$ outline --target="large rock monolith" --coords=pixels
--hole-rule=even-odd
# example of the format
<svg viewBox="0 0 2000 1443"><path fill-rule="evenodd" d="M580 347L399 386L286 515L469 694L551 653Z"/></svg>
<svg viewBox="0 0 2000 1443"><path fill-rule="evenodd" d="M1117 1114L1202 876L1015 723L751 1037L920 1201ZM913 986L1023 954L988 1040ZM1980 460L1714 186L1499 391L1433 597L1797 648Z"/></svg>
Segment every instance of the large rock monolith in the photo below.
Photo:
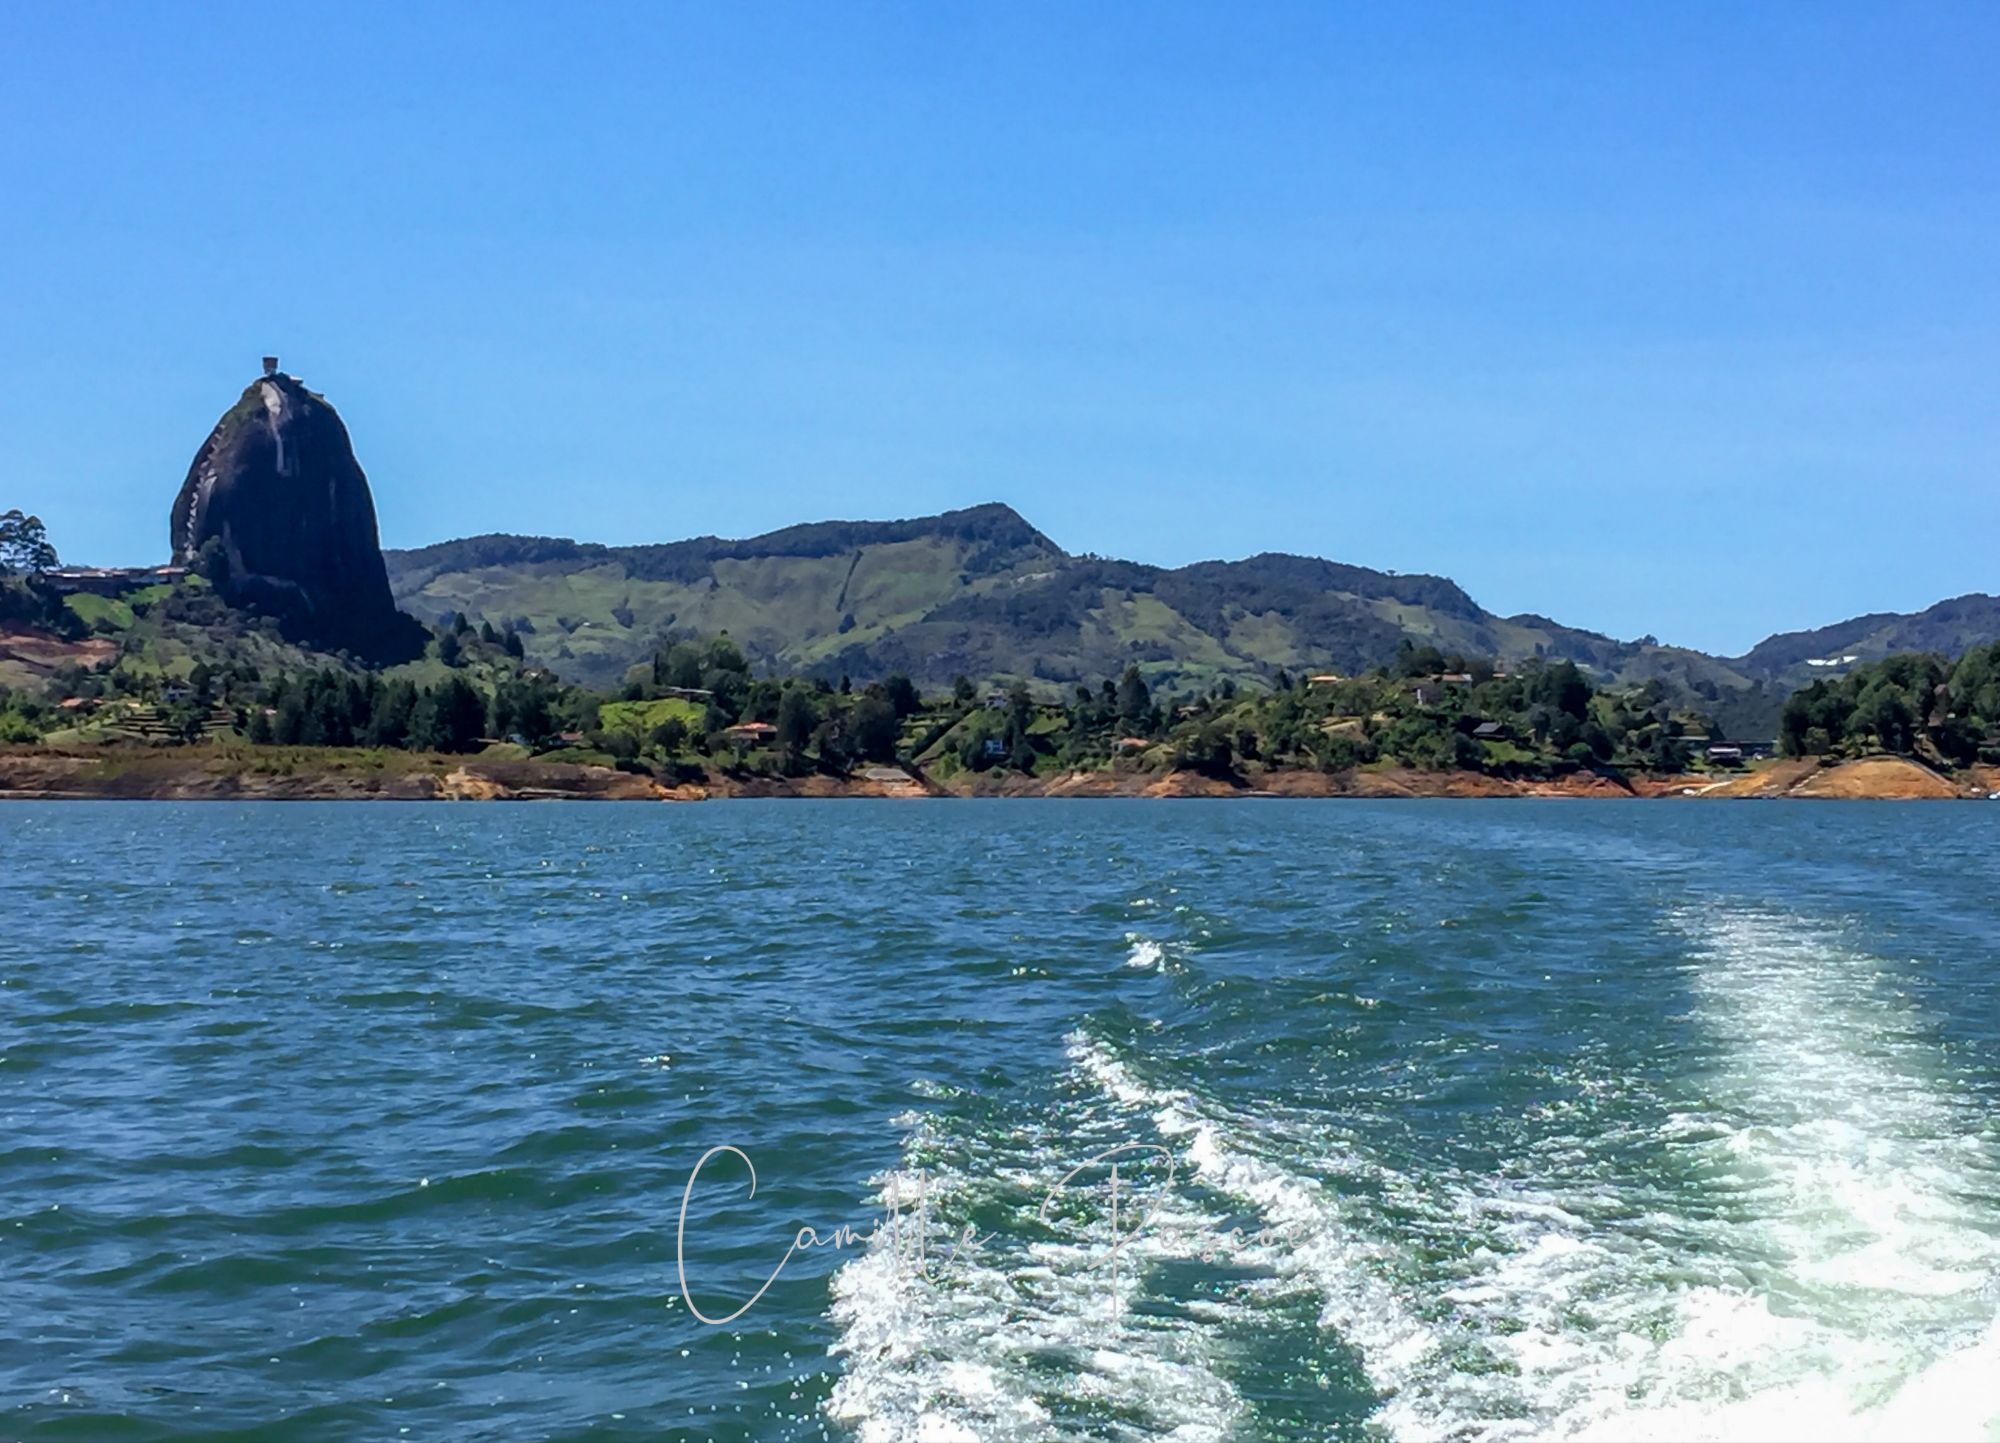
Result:
<svg viewBox="0 0 2000 1443"><path fill-rule="evenodd" d="M276 615L291 635L322 647L387 659L421 646L421 627L396 609L388 583L369 483L356 458L346 427L330 403L267 360L266 371L221 418L195 457L171 513L174 560L208 574L226 600Z"/></svg>

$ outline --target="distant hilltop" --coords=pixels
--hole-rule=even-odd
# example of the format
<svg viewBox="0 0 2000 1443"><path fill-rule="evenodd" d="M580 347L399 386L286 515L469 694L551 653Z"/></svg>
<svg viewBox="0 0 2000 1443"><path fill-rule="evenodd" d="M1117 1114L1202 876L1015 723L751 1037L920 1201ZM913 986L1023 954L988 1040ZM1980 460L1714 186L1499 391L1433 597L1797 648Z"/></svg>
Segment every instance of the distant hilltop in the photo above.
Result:
<svg viewBox="0 0 2000 1443"><path fill-rule="evenodd" d="M1279 552L1171 569L1067 552L1008 505L994 503L926 518L805 524L740 541L708 537L660 545L606 546L555 538L490 535L387 554L391 586L401 606L427 621L458 613L520 633L532 659L579 680L612 686L665 635L727 632L755 661L780 669L859 678L902 672L928 687L1022 675L1067 687L1118 674L1131 663L1168 690L1196 690L1226 679L1269 683L1279 674L1347 673L1394 661L1404 647L1503 661L1570 658L1613 682L1659 679L1673 692L1730 711L1731 734L1770 735L1779 699L1727 661L1650 641L1622 642L1535 616L1498 617L1445 577L1398 574Z"/></svg>
<svg viewBox="0 0 2000 1443"><path fill-rule="evenodd" d="M1771 736L1779 701L1793 687L1905 649L1954 654L2000 637L2000 598L1971 594L1911 615L1875 614L1814 631L1773 636L1741 657L1719 657L1642 638L1626 642L1533 614L1495 615L1445 577L1392 573L1282 552L1168 568L1067 552L1008 505L991 503L923 518L806 523L755 537L617 546L546 537L486 535L386 554L391 588L401 607L430 621L456 613L518 631L536 661L591 684L612 685L664 635L730 634L759 663L857 679L902 671L928 686L1020 675L1066 685L1117 673L1130 662L1168 688L1326 671L1349 673L1393 661L1404 646L1508 662L1541 657L1575 660L1602 680L1638 684L1657 679L1672 693L1715 714L1732 735Z"/></svg>

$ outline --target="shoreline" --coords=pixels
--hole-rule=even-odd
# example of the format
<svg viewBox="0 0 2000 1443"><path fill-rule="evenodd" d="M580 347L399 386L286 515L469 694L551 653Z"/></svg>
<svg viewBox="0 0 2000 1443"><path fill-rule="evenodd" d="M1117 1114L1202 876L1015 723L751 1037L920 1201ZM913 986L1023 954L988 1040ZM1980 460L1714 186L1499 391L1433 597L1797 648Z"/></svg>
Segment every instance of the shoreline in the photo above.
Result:
<svg viewBox="0 0 2000 1443"><path fill-rule="evenodd" d="M1393 799L1445 798L1975 800L2000 790L2000 768L1975 768L1951 776L1904 757L1876 756L1836 762L1784 759L1732 774L1635 775L1582 771L1550 779L1515 779L1474 772L1375 767L1332 773L1250 768L1229 780L1188 771L1092 770L1037 776L990 772L938 781L909 768L870 766L843 777L815 774L790 779L712 769L699 780L674 783L598 765L476 756L297 748L57 749L0 747L0 800L313 801L702 801L746 798L923 800L1068 798Z"/></svg>

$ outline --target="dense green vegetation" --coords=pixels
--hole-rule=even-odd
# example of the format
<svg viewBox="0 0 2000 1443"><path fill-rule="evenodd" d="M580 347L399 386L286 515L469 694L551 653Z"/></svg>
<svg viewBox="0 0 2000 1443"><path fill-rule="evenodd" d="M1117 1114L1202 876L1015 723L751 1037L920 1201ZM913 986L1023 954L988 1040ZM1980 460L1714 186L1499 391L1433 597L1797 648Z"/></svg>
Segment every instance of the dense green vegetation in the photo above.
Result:
<svg viewBox="0 0 2000 1443"><path fill-rule="evenodd" d="M1066 552L1008 507L993 505L908 521L822 523L732 542L708 538L659 546L605 547L547 538L486 536L387 555L392 588L403 607L432 621L462 613L522 634L530 658L575 681L609 688L668 637L729 633L759 670L825 677L908 675L929 691L941 690L962 673L984 687L1021 677L1044 689L1096 683L1135 664L1154 688L1192 695L1224 682L1268 689L1279 672L1356 672L1393 663L1403 643L1521 663L1571 659L1607 683L1636 686L1656 679L1675 702L1716 713L1735 734L1772 736L1779 698L1733 664L1646 638L1624 643L1530 615L1503 617L1487 612L1447 578L1390 573L1306 557L1273 554L1171 569Z"/></svg>
<svg viewBox="0 0 2000 1443"><path fill-rule="evenodd" d="M1507 675L1489 663L1405 646L1394 664L1353 677L1278 678L1274 689L1242 689L1227 681L1193 698L1157 699L1136 666L1096 687L1082 686L1062 705L1037 704L1020 684L981 705L961 686L949 704L929 710L917 759L940 774L1003 768L1032 771L1091 769L1127 758L1132 765L1188 769L1220 777L1240 776L1253 769L1302 768L1334 772L1380 764L1543 777L1574 769L1624 767L1680 772L1692 760L1686 736L1709 736L1708 722L1672 707L1658 684L1612 692L1596 690L1572 662L1536 663Z"/></svg>
<svg viewBox="0 0 2000 1443"><path fill-rule="evenodd" d="M62 598L40 581L40 574L56 567L60 561L40 519L13 508L0 514L0 625L48 632L62 637L81 634L82 620L64 606Z"/></svg>
<svg viewBox="0 0 2000 1443"><path fill-rule="evenodd" d="M450 753L502 747L527 755L607 764L677 780L715 770L793 776L879 764L914 764L939 777L999 770L1033 774L1113 765L1236 776L1269 766L1338 770L1381 763L1541 776L1579 767L1681 768L1689 761L1684 735L1713 735L1712 724L1674 704L1664 684L1598 689L1572 661L1533 662L1504 674L1491 662L1404 642L1391 663L1349 678L1276 676L1265 686L1222 679L1203 689L1159 687L1136 662L1113 676L1067 688L976 682L964 675L927 696L901 671L859 684L818 674L762 675L731 636L665 643L608 691L577 687L530 661L521 634L454 615L435 628L421 660L381 669L290 645L271 620L225 606L199 575L109 598L74 594L64 605L70 631L116 647L107 665L73 664L0 698L0 737L76 742L134 739L163 742L232 738L278 747L364 747Z"/></svg>
<svg viewBox="0 0 2000 1443"><path fill-rule="evenodd" d="M1512 659L1365 627L1357 656L1387 646L1387 659L1352 668L1274 666L1249 677L1158 658L1130 635L1112 650L1127 659L1100 675L1052 684L1049 671L1071 672L1076 658L1008 678L970 669L928 686L903 667L870 672L859 686L831 663L872 652L834 649L811 665L787 666L788 647L748 649L730 632L660 641L607 686L580 686L539 662L528 627L450 612L437 619L421 658L388 667L299 648L272 618L225 604L202 574L104 594L60 594L47 577L56 554L32 516L0 515L0 622L42 640L40 652L0 655L0 742L238 742L281 748L468 753L493 749L692 780L718 769L738 775L841 775L866 764L913 767L941 780L968 773L1045 775L1093 768L1184 769L1244 782L1269 769L1345 770L1383 765L1543 778L1579 769L1673 772L1709 765L1741 695L1665 667L1623 682L1565 656ZM2000 758L2000 643L1970 649L1954 665L1933 654L1898 655L1804 687L1782 706L1781 741L1786 753L1840 755L1885 750L1948 766ZM1126 597L1133 626L1240 632L1243 606L1337 632L1357 587L1412 613L1458 617L1474 629L1492 622L1450 583L1271 557L1155 575L1145 593ZM780 534L790 558L840 569L839 605L910 579L907 554L893 577L861 575L868 547L901 547L1009 568L1053 551L1003 507L928 523L802 528ZM1070 565L1034 584L967 590L964 573L950 579L958 594L927 614L969 626L989 611L1004 614L1009 636L1057 652L1086 593L1108 588L1126 564L1064 557ZM757 543L691 542L640 558L653 577L686 579L772 559L770 537ZM457 542L452 565L518 554L516 541ZM581 548L540 542L557 561ZM1229 603L1208 587L1228 571Z"/></svg>
<svg viewBox="0 0 2000 1443"><path fill-rule="evenodd" d="M38 574L55 568L59 563L58 555L48 539L44 525L38 517L26 515L17 508L0 513L0 577Z"/></svg>
<svg viewBox="0 0 2000 1443"><path fill-rule="evenodd" d="M1791 695L1780 713L1780 745L1787 755L1841 756L1883 751L1951 766L2000 761L2000 642L1969 649L1954 663L1932 653L1901 654L1856 668L1837 678L1816 681Z"/></svg>
<svg viewBox="0 0 2000 1443"><path fill-rule="evenodd" d="M113 598L81 592L65 597L32 582L0 581L0 609L14 615L14 624L54 641L80 643L66 662L59 646L45 676L25 674L19 662L0 672L0 739L90 742L127 738L186 741L225 734L274 743L329 745L367 742L441 750L469 750L481 743L496 699L504 719L521 694L558 691L552 676L534 674L521 658L519 643L489 629L451 626L435 633L423 660L384 670L367 668L347 655L310 652L286 640L276 620L224 605L204 578L191 575L175 583L145 586Z"/></svg>
<svg viewBox="0 0 2000 1443"><path fill-rule="evenodd" d="M84 618L65 604L64 598L29 576L0 576L0 624L41 631L72 638L84 634L87 624Z"/></svg>

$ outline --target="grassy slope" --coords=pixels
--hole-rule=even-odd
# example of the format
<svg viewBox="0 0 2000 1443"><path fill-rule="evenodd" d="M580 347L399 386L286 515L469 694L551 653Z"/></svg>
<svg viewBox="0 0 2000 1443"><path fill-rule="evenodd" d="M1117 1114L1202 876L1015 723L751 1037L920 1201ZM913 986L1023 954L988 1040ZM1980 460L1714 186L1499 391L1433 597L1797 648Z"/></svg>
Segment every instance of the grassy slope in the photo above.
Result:
<svg viewBox="0 0 2000 1443"><path fill-rule="evenodd" d="M1572 657L1602 677L1636 682L1658 677L1683 694L1709 699L1753 687L1741 667L1702 654L1645 643L1621 643L1532 616L1496 617L1440 578L1397 576L1303 558L1268 556L1168 570L1066 555L1004 507L896 523L826 523L735 543L704 539L661 547L608 548L524 538L481 538L388 556L398 602L428 620L456 610L497 624L522 623L529 657L579 681L607 687L650 651L661 634L730 634L760 665L864 677L905 669L924 687L941 687L961 672L982 683L1020 674L1062 686L1114 676L1130 663L1170 689L1268 677L1277 670L1351 670L1389 659L1401 639L1516 661L1540 654ZM1745 716L1776 707L1757 698Z"/></svg>
<svg viewBox="0 0 2000 1443"><path fill-rule="evenodd" d="M66 598L65 604L92 625L92 643L115 645L117 653L103 673L162 682L188 681L199 663L219 672L236 665L246 665L266 677L326 669L351 672L356 666L341 657L304 648L283 638L267 625L247 622L217 629L168 618L152 605L166 598L172 587L157 585L137 592L117 603L86 594ZM407 680L420 688L435 686L454 675L463 676L486 691L510 668L471 656L452 669L428 653L412 661L374 670L385 680ZM75 740L100 740L105 729L100 725L81 727ZM205 591L206 583L194 578L180 584L193 592ZM42 677L30 675L23 684L41 685Z"/></svg>
<svg viewBox="0 0 2000 1443"><path fill-rule="evenodd" d="M125 674L185 681L200 661L214 664L223 659L215 639L201 629L134 613L166 595L167 588L155 587L117 602L85 594L68 597L65 603L92 627L93 634L116 642L122 651L113 668ZM328 660L261 629L250 628L227 643L237 657L267 674L302 670Z"/></svg>
<svg viewBox="0 0 2000 1443"><path fill-rule="evenodd" d="M704 716L704 706L684 699L666 698L647 701L606 703L600 708L600 724L606 731L623 730L642 740L649 738L654 729L670 719L678 719L692 732L699 732Z"/></svg>

